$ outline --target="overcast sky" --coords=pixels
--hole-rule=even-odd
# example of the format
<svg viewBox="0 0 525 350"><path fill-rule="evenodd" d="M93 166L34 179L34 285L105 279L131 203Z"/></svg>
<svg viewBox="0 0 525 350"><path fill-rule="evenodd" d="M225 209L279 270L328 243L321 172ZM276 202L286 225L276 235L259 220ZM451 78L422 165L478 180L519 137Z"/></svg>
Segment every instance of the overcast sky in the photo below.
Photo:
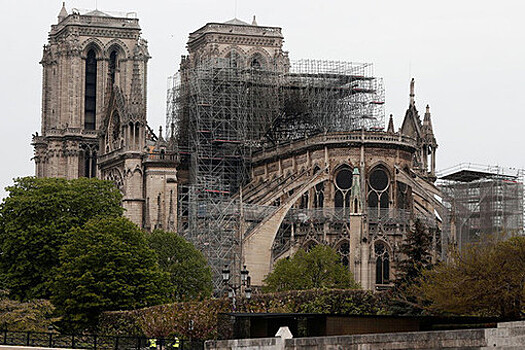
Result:
<svg viewBox="0 0 525 350"><path fill-rule="evenodd" d="M165 114L167 77L176 71L181 55L185 54L188 34L208 22L223 22L236 17L249 22L255 13L259 25L282 26L285 42L284 46L292 59L311 58L374 63L375 75L383 77L386 93L386 115L393 114L397 130L408 105L409 80L412 75L416 80L416 104L422 117L427 103L431 106L434 129L438 144L437 168L443 169L461 162L466 162L524 168L523 137L525 122L525 22L523 15L525 9L522 1L448 0L435 1L419 0L374 1L326 0L236 0L212 0L173 0L169 1L121 0L98 0L98 9L110 11L137 12L144 38L148 40L150 53L148 92L148 123L156 130L165 123ZM0 187L10 185L14 177L34 175L33 150L30 144L32 133L40 131L42 70L39 63L51 24L55 24L62 4L57 0L0 0L3 15L0 28L4 38L0 57L1 155ZM96 0L71 0L66 2L66 8L95 9ZM0 198L6 194L0 189Z"/></svg>

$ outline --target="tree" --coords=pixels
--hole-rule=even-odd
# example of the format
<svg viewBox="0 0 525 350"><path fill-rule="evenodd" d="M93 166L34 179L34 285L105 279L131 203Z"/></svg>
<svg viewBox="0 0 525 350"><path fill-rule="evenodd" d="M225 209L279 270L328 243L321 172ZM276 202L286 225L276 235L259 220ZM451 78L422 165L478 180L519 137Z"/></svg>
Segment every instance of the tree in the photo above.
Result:
<svg viewBox="0 0 525 350"><path fill-rule="evenodd" d="M74 228L67 234L67 241L60 250L60 266L56 268L54 282L51 287L52 295L51 300L59 313L63 318L63 326L77 330L94 329L101 311L134 309L170 301L168 294L168 275L160 270L155 252L148 247L145 235L134 223L124 218L98 218L90 221L81 228Z"/></svg>
<svg viewBox="0 0 525 350"><path fill-rule="evenodd" d="M416 218L414 230L410 230L407 234L403 243L401 246L400 253L404 258L400 263L398 269L398 273L396 277L396 282L397 286L411 284L421 275L422 271L428 268L432 265L432 243L433 239L431 230L420 220Z"/></svg>
<svg viewBox="0 0 525 350"><path fill-rule="evenodd" d="M32 300L28 302L20 302L0 297L0 325L12 331L20 331L43 332L48 331L48 327L59 319L53 316L54 306L47 300Z"/></svg>
<svg viewBox="0 0 525 350"><path fill-rule="evenodd" d="M58 252L65 239L65 235L71 228L82 225L90 219L97 216L112 217L122 216L121 194L111 182L94 179L81 178L75 180L27 177L16 179L14 185L6 188L8 195L0 206L0 273L5 279L10 296L18 300L27 300L35 298L49 298L49 282L52 278L52 271L58 264Z"/></svg>
<svg viewBox="0 0 525 350"><path fill-rule="evenodd" d="M341 288L356 289L361 287L354 280L352 273L344 266L340 262L340 258L336 252L328 246L324 245L318 245L309 252L300 249L291 259L282 259L277 262L274 269L264 280L265 285L262 289L266 292L274 292L290 290L299 290L319 288Z"/></svg>
<svg viewBox="0 0 525 350"><path fill-rule="evenodd" d="M211 274L211 270L201 252L196 249L192 244L176 234L159 230L156 230L147 236L149 247L157 253L157 260L161 269L169 274L170 286L171 293L176 300L187 300L202 297L206 297L210 296L213 288Z"/></svg>
<svg viewBox="0 0 525 350"><path fill-rule="evenodd" d="M424 273L419 291L423 298L430 301L429 310L433 312L467 315L498 316L515 319L523 315L525 302L525 237L514 237L505 241L498 241L493 238L466 248L462 253L456 252L450 262L438 264L435 268Z"/></svg>
<svg viewBox="0 0 525 350"><path fill-rule="evenodd" d="M425 225L421 220L416 219L414 229L408 232L402 245L401 244L400 255L404 257L399 264L395 282L395 287L391 294L391 309L397 314L419 314L423 311L424 307L417 295L417 286L422 273L432 267L432 242L433 244L432 230Z"/></svg>

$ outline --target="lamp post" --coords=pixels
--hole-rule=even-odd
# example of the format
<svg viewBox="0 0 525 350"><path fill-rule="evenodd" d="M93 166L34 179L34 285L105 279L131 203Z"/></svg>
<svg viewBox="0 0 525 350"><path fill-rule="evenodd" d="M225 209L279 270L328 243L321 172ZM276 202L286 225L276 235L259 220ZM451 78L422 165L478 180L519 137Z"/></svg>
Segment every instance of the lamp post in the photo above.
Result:
<svg viewBox="0 0 525 350"><path fill-rule="evenodd" d="M250 287L250 279L249 272L246 268L246 264L240 272L241 281L240 286L234 283L230 283L230 271L228 265L226 265L222 271L222 279L223 283L228 289L228 297L232 300L233 310L235 311L237 307L237 293L240 293L241 297L243 295L250 300L252 291Z"/></svg>

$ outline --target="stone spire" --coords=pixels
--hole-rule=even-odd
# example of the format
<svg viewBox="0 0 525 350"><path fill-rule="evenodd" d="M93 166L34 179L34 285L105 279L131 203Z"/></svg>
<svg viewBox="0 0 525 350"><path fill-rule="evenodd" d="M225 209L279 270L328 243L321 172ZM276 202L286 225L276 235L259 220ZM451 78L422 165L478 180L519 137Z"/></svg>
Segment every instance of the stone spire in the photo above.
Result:
<svg viewBox="0 0 525 350"><path fill-rule="evenodd" d="M258 26L256 19L256 18L255 14L253 17L252 24L250 25L254 26Z"/></svg>
<svg viewBox="0 0 525 350"><path fill-rule="evenodd" d="M131 106L129 106L131 114L135 120L144 119L145 117L144 108L144 104L143 87L141 81L141 74L138 60L133 62L133 70L131 84L131 89L129 101Z"/></svg>
<svg viewBox="0 0 525 350"><path fill-rule="evenodd" d="M395 133L394 129L393 116L391 113L390 115L387 131L389 133Z"/></svg>
<svg viewBox="0 0 525 350"><path fill-rule="evenodd" d="M59 23L63 20L68 16L68 13L65 7L65 3L64 1L60 12L58 16L58 23Z"/></svg>
<svg viewBox="0 0 525 350"><path fill-rule="evenodd" d="M420 117L415 105L415 81L412 77L410 84L410 99L409 106L405 114L405 116L400 129L401 134L402 134L418 139L422 137L422 125Z"/></svg>
<svg viewBox="0 0 525 350"><path fill-rule="evenodd" d="M432 124L431 120L431 116L430 109L429 105L426 106L426 111L424 117L423 126L422 128L425 135L425 136L434 137Z"/></svg>
<svg viewBox="0 0 525 350"><path fill-rule="evenodd" d="M409 104L410 106L415 105L415 79L413 78L411 79L410 88L410 102Z"/></svg>

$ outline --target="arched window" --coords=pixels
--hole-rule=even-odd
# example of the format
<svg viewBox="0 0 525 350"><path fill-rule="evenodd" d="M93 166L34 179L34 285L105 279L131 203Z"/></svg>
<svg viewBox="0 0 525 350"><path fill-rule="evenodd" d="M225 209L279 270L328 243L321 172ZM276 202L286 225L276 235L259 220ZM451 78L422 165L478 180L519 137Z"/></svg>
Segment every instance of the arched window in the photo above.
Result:
<svg viewBox="0 0 525 350"><path fill-rule="evenodd" d="M389 209L389 190L390 184L389 177L385 169L381 167L375 167L370 173L368 181L368 207L375 209L370 211L370 215L380 215L380 209Z"/></svg>
<svg viewBox="0 0 525 350"><path fill-rule="evenodd" d="M341 261L342 265L346 266L347 267L349 266L350 258L349 260L350 253L350 249L349 242L342 242L344 243L340 244L338 250L337 248L337 253L339 254Z"/></svg>
<svg viewBox="0 0 525 350"><path fill-rule="evenodd" d="M97 73L97 63L95 51L92 49L88 51L86 60L85 71L85 109L84 128L88 130L95 130L96 126L96 95Z"/></svg>
<svg viewBox="0 0 525 350"><path fill-rule="evenodd" d="M390 283L390 267L389 254L383 242L377 242L374 244L374 248L376 259L376 284L386 284Z"/></svg>
<svg viewBox="0 0 525 350"><path fill-rule="evenodd" d="M251 58L250 63L250 67L254 69L263 69L265 66L265 61L263 57L260 53L255 53Z"/></svg>
<svg viewBox="0 0 525 350"><path fill-rule="evenodd" d="M80 169L83 169L83 173L79 173L79 176L83 176L89 178L97 177L96 176L97 153L96 148L85 145L81 147L83 148L80 161L84 162L82 163Z"/></svg>
<svg viewBox="0 0 525 350"><path fill-rule="evenodd" d="M350 198L351 194L350 192L352 185L352 172L349 167L343 165L336 173L334 183L335 187L334 202L334 206L337 208L341 208L345 209L350 207Z"/></svg>
<svg viewBox="0 0 525 350"><path fill-rule="evenodd" d="M307 209L308 207L309 197L308 192L306 192L302 194L300 201L299 208L302 209Z"/></svg>
<svg viewBox="0 0 525 350"><path fill-rule="evenodd" d="M241 66L242 65L241 58L238 52L234 50L231 50L226 56L228 66L232 68L237 68Z"/></svg>
<svg viewBox="0 0 525 350"><path fill-rule="evenodd" d="M314 186L313 201L313 207L316 208L323 208L324 206L324 182L321 182ZM320 170L319 166L315 166L314 170L314 174L317 174Z"/></svg>
<svg viewBox="0 0 525 350"><path fill-rule="evenodd" d="M109 62L109 67L108 71L110 82L110 86L114 86L113 85L115 82L115 75L117 67L117 50L116 52L115 50L111 52Z"/></svg>

